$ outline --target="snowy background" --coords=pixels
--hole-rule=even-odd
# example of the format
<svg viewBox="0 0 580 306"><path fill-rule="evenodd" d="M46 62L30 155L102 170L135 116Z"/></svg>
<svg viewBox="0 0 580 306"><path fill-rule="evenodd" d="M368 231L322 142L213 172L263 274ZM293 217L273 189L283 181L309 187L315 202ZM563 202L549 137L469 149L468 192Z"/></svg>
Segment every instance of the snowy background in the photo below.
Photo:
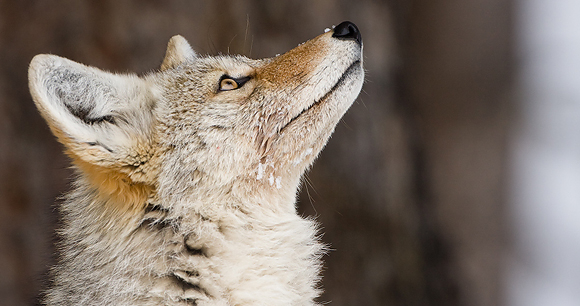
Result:
<svg viewBox="0 0 580 306"><path fill-rule="evenodd" d="M510 159L511 181L510 197L511 221L515 250L507 263L508 305L521 306L535 306L548 305L569 306L580 305L580 79L580 2L573 0L529 0L517 2L517 53L521 62L517 77L517 86L519 97L520 119L515 129Z"/></svg>

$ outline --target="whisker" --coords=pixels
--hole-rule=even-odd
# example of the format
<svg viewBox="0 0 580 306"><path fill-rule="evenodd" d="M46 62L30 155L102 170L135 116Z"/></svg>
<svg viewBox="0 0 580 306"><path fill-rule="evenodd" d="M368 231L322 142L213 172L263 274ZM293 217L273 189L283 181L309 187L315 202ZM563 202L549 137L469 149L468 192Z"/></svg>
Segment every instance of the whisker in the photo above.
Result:
<svg viewBox="0 0 580 306"><path fill-rule="evenodd" d="M246 52L246 48L247 38L249 27L249 14L247 14L246 25L245 33L244 38L243 48L243 52Z"/></svg>
<svg viewBox="0 0 580 306"><path fill-rule="evenodd" d="M251 59L252 54L252 50L253 46L254 36L252 35L251 43L250 44L250 49L249 56Z"/></svg>
<svg viewBox="0 0 580 306"><path fill-rule="evenodd" d="M227 54L230 54L230 47L233 41L237 36L237 34L235 34L229 42L228 45L227 50Z"/></svg>
<svg viewBox="0 0 580 306"><path fill-rule="evenodd" d="M345 118L341 118L340 121L349 131L353 131L354 129L350 126L348 124L344 119Z"/></svg>
<svg viewBox="0 0 580 306"><path fill-rule="evenodd" d="M315 213L315 215L318 215L318 213L316 209L314 204L315 200L314 199L311 195L309 191L309 186L316 192L315 188L314 187L310 181L308 177L308 175L304 175L304 178L306 183L305 190L307 194L310 204L313 209Z"/></svg>

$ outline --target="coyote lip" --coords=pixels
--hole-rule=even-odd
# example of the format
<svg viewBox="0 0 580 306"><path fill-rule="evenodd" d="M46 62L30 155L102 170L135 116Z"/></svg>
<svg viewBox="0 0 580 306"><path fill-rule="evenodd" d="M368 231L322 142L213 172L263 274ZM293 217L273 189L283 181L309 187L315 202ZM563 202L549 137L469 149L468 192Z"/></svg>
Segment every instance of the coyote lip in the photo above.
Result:
<svg viewBox="0 0 580 306"><path fill-rule="evenodd" d="M326 94L318 100L313 103L309 106L293 117L283 126L280 128L279 133L288 126L298 118L305 113L311 110L315 106L320 104L326 100L334 91L342 85L347 77L353 73L355 69L359 66L361 61L357 60L350 65L341 76L337 82L333 86Z"/></svg>

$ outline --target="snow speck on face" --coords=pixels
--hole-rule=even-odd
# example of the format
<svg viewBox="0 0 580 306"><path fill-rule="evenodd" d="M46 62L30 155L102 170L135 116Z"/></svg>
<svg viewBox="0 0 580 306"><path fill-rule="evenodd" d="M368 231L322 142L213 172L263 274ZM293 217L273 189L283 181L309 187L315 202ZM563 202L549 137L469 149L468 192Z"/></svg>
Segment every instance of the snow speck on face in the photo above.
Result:
<svg viewBox="0 0 580 306"><path fill-rule="evenodd" d="M281 187L281 177L279 176L280 177L276 177L275 180L275 184L277 189L280 189Z"/></svg>
<svg viewBox="0 0 580 306"><path fill-rule="evenodd" d="M313 153L313 148L309 148L303 152L300 156L293 161L294 166L295 166L302 162L305 158L307 156Z"/></svg>
<svg viewBox="0 0 580 306"><path fill-rule="evenodd" d="M270 185L272 186L274 185L274 181L275 181L273 176L271 173L268 180Z"/></svg>
<svg viewBox="0 0 580 306"><path fill-rule="evenodd" d="M262 179L262 178L264 174L264 165L261 163L259 163L257 172L257 176L256 179L258 180Z"/></svg>

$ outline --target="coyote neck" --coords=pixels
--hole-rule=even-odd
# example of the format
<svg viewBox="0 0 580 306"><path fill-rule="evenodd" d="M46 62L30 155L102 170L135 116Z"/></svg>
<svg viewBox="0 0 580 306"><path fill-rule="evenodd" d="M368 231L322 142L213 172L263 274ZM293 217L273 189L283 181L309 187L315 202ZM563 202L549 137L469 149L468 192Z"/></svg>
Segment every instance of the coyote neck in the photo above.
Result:
<svg viewBox="0 0 580 306"><path fill-rule="evenodd" d="M186 203L167 203L158 195L151 196L139 217L111 217L111 213L96 209L95 205L105 206L102 199L96 198L94 189L79 187L69 195L64 207L63 254L65 258L58 270L54 284L67 288L71 280L78 282L70 288L92 288L95 294L117 300L87 303L93 305L110 304L133 305L136 291L140 301L160 302L169 299L197 305L311 305L318 292L311 280L318 279L319 259L323 248L316 238L316 223L300 218L293 209L271 209L261 204L259 209L248 210L249 204L241 201L233 186L231 192L208 198L202 204L199 196ZM79 275L75 270L87 263L91 262L94 268ZM87 295L84 290L73 295L80 299ZM54 294L63 290L54 289Z"/></svg>

